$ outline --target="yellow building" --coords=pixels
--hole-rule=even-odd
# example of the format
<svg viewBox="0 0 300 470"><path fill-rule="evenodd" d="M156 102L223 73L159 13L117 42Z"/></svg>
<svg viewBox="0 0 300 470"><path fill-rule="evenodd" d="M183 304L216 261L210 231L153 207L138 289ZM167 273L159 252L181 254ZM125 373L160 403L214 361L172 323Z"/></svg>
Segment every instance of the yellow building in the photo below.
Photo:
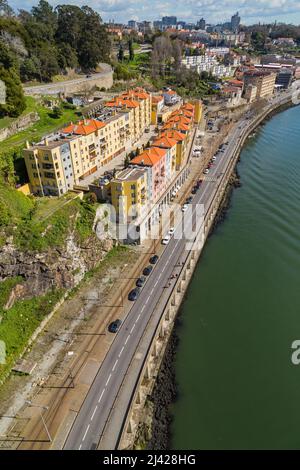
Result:
<svg viewBox="0 0 300 470"><path fill-rule="evenodd" d="M151 115L151 124L156 126L158 123L158 114L161 113L164 106L164 100L163 96L159 95L155 95L157 96L152 96Z"/></svg>
<svg viewBox="0 0 300 470"><path fill-rule="evenodd" d="M69 125L57 133L47 137L37 144L30 146L28 143L24 152L24 156L30 182L33 192L42 195L59 195L63 194L76 185L80 185L83 179L92 174L123 152L130 148L132 144L138 140L151 122L151 94L146 93L141 87L127 92L107 103L106 107L99 112L96 119L86 119Z"/></svg>
<svg viewBox="0 0 300 470"><path fill-rule="evenodd" d="M187 155L187 136L184 134L175 129L170 129L172 130L167 130L163 132L161 136L164 137L174 140L177 142L176 149L176 170L179 170L185 163Z"/></svg>
<svg viewBox="0 0 300 470"><path fill-rule="evenodd" d="M111 182L111 194L112 204L116 211L117 222L124 223L128 217L128 221L133 220L139 217L148 200L147 195L148 192L147 187L147 169L132 167L130 167L119 172L115 178Z"/></svg>

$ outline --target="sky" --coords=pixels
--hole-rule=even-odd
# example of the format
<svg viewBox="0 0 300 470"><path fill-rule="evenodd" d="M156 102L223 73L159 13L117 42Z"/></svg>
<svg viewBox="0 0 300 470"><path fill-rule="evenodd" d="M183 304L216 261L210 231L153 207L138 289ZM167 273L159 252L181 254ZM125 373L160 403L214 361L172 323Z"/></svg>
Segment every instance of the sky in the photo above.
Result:
<svg viewBox="0 0 300 470"><path fill-rule="evenodd" d="M272 22L276 20L288 23L300 24L300 0L172 0L85 0L48 0L54 7L58 4L74 4L81 6L87 4L99 13L105 22L112 18L116 22L127 23L129 19L142 20L156 20L168 15L177 16L178 19L190 22L195 22L203 16L208 23L215 23L228 21L235 12L239 11L243 24L251 24L259 22L263 23ZM37 4L39 0L8 0L8 2L15 10L20 9L25 9L29 10L32 6Z"/></svg>

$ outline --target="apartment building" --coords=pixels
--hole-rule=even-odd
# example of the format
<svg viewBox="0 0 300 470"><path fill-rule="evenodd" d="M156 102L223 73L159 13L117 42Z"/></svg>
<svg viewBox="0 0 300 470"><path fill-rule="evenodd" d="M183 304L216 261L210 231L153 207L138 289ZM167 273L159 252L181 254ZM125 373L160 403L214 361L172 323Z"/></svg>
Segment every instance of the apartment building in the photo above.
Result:
<svg viewBox="0 0 300 470"><path fill-rule="evenodd" d="M248 70L244 72L243 78L245 86L245 93L248 85L253 85L257 87L257 93L256 98L263 98L271 96L273 94L276 80L276 73L270 73L266 71L260 70Z"/></svg>
<svg viewBox="0 0 300 470"><path fill-rule="evenodd" d="M148 196L147 169L134 167L130 167L118 173L116 177L111 182L111 192L112 204L116 211L116 218L119 223L124 223L136 219L141 213L148 200Z"/></svg>
<svg viewBox="0 0 300 470"><path fill-rule="evenodd" d="M107 103L104 109L100 111L95 119L86 119L69 125L58 132L45 138L41 142L31 145L27 144L23 152L32 192L41 195L51 195L60 196L80 183L88 176L94 173L101 167L126 150L139 139L151 122L151 95L140 88L124 93Z"/></svg>

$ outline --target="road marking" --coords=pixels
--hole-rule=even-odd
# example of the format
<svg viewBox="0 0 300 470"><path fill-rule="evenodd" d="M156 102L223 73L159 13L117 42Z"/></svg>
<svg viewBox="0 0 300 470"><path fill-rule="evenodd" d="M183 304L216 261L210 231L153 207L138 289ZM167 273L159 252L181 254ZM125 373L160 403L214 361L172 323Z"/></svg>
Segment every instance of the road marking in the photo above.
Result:
<svg viewBox="0 0 300 470"><path fill-rule="evenodd" d="M111 378L111 374L110 374L105 385L107 386Z"/></svg>
<svg viewBox="0 0 300 470"><path fill-rule="evenodd" d="M130 331L130 333L132 333L135 327L135 324L134 324Z"/></svg>
<svg viewBox="0 0 300 470"><path fill-rule="evenodd" d="M150 293L150 295L152 295L154 290L154 289L153 287Z"/></svg>
<svg viewBox="0 0 300 470"><path fill-rule="evenodd" d="M80 444L79 449L80 450L81 450L82 444Z"/></svg>
<svg viewBox="0 0 300 470"><path fill-rule="evenodd" d="M148 302L150 297L149 295L145 303L146 305Z"/></svg>
<svg viewBox="0 0 300 470"><path fill-rule="evenodd" d="M136 323L138 321L141 315L139 314L136 320Z"/></svg>
<svg viewBox="0 0 300 470"><path fill-rule="evenodd" d="M114 371L116 366L118 362L118 359L117 359L112 369L112 371Z"/></svg>
<svg viewBox="0 0 300 470"><path fill-rule="evenodd" d="M96 404L96 406L93 413L91 417L91 421L92 421L97 410L98 406Z"/></svg>
<svg viewBox="0 0 300 470"><path fill-rule="evenodd" d="M124 346L123 346L119 354L119 356L120 358L122 354L124 349Z"/></svg>
<svg viewBox="0 0 300 470"><path fill-rule="evenodd" d="M104 388L98 400L98 402L99 404L101 400L105 391L105 388Z"/></svg>
<svg viewBox="0 0 300 470"><path fill-rule="evenodd" d="M142 313L145 308L145 306L144 304L141 310Z"/></svg>
<svg viewBox="0 0 300 470"><path fill-rule="evenodd" d="M87 428L83 437L82 442L84 441L88 431L90 427L90 423L87 427Z"/></svg>
<svg viewBox="0 0 300 470"><path fill-rule="evenodd" d="M126 345L130 337L130 335L128 335L128 338L127 336L126 340L124 344Z"/></svg>
<svg viewBox="0 0 300 470"><path fill-rule="evenodd" d="M159 280L161 277L161 272L158 277Z"/></svg>

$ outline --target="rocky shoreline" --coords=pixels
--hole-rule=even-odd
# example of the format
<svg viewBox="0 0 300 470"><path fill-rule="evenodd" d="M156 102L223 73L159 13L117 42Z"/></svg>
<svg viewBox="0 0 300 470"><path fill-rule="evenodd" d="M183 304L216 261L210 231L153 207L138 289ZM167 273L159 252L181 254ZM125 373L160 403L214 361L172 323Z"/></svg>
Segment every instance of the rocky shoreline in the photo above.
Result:
<svg viewBox="0 0 300 470"><path fill-rule="evenodd" d="M172 417L170 409L178 397L178 391L175 372L175 360L177 352L179 340L178 331L181 321L181 309L180 309L175 322L173 330L169 339L152 393L147 399L143 413L143 417L139 425L134 446L135 449L159 450L166 450L170 449L171 441L171 429ZM209 235L210 237L219 225L225 220L230 203L233 190L241 186L240 178L236 167L230 178Z"/></svg>

